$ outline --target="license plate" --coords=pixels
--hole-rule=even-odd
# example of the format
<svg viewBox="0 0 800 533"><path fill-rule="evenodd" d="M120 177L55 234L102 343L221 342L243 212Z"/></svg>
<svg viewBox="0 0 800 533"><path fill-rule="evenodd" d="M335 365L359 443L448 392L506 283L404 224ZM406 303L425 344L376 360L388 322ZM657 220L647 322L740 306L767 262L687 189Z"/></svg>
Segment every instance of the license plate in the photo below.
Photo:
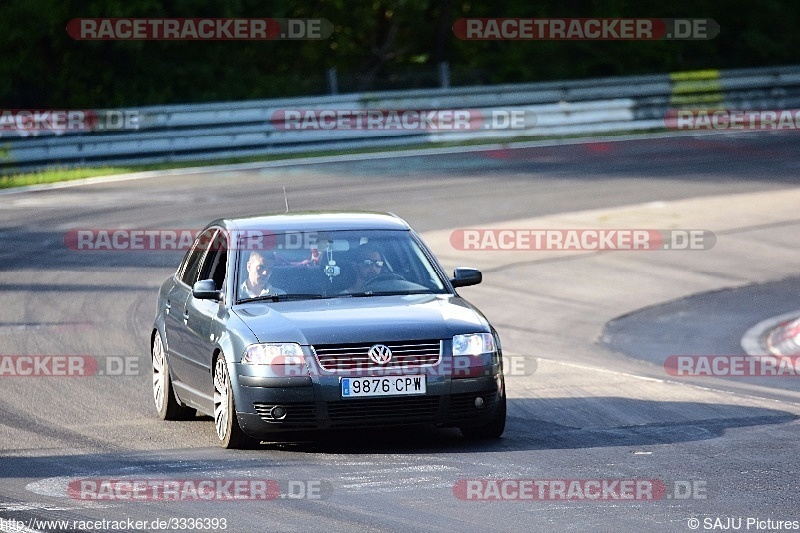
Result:
<svg viewBox="0 0 800 533"><path fill-rule="evenodd" d="M341 378L341 388L342 398L350 398L384 396L413 395L422 395L426 394L426 380L424 375L415 375L413 376L375 377L349 378Z"/></svg>

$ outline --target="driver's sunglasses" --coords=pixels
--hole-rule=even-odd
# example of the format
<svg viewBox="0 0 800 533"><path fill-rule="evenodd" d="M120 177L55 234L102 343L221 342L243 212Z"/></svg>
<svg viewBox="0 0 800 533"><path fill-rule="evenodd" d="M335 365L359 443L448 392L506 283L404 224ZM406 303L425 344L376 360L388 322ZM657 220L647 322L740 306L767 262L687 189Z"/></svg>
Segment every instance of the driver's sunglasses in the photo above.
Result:
<svg viewBox="0 0 800 533"><path fill-rule="evenodd" d="M364 259L362 263L364 266L369 267L374 265L380 268L384 267L384 261L380 260L376 260Z"/></svg>

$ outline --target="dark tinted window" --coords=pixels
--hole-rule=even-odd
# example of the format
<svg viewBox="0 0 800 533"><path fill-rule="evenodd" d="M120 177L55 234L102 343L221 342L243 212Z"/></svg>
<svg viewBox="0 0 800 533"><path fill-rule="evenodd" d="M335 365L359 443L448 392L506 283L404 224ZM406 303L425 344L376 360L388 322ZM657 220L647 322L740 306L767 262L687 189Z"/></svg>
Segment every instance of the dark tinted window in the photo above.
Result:
<svg viewBox="0 0 800 533"><path fill-rule="evenodd" d="M197 278L198 280L209 279L214 279L216 290L222 290L226 273L227 259L227 238L224 232L220 231L215 235L208 252L202 265L199 270L200 274Z"/></svg>
<svg viewBox="0 0 800 533"><path fill-rule="evenodd" d="M206 253L209 248L209 243L211 243L215 237L216 229L209 229L199 235L183 263L179 276L181 280L191 287L198 278L198 270L201 262Z"/></svg>

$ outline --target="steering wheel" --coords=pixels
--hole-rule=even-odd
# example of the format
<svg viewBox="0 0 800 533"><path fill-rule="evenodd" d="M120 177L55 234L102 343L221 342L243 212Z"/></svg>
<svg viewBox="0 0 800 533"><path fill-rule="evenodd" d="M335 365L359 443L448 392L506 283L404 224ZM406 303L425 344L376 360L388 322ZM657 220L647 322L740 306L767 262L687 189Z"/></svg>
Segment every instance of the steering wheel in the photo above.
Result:
<svg viewBox="0 0 800 533"><path fill-rule="evenodd" d="M379 284L384 282L400 280L404 280L406 279L402 276L393 272L384 272L379 274L365 282L362 288L364 290L369 289L367 288L374 284Z"/></svg>

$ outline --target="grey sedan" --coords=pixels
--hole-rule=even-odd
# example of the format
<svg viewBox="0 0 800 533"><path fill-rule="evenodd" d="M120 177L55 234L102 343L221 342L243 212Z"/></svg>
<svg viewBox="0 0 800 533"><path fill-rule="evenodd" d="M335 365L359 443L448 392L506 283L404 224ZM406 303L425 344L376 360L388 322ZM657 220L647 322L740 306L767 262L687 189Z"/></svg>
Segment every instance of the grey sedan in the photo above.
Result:
<svg viewBox="0 0 800 533"><path fill-rule="evenodd" d="M458 267L449 278L427 247L405 221L391 214L361 213L304 213L215 220L201 232L174 274L163 283L159 291L157 313L151 333L154 402L162 420L187 419L198 412L213 417L220 444L228 448L247 448L280 432L335 428L387 427L421 424L458 428L468 438L498 438L504 431L507 405L498 333L478 310L457 294L456 288L482 282L479 270Z"/></svg>

